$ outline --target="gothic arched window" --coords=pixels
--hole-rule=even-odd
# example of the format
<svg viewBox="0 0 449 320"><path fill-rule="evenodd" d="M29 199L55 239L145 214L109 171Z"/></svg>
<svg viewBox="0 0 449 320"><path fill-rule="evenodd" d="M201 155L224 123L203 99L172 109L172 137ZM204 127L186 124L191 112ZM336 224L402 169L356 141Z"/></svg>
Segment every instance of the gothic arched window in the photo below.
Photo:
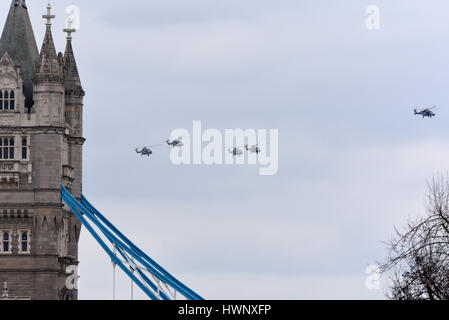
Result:
<svg viewBox="0 0 449 320"><path fill-rule="evenodd" d="M5 138L3 140L3 159L9 159L9 149L8 147L9 143L9 139Z"/></svg>
<svg viewBox="0 0 449 320"><path fill-rule="evenodd" d="M10 235L8 231L3 231L2 240L2 251L5 253L9 253L10 251Z"/></svg>
<svg viewBox="0 0 449 320"><path fill-rule="evenodd" d="M29 230L22 230L20 231L19 244L19 252L22 253L30 253L30 234Z"/></svg>
<svg viewBox="0 0 449 320"><path fill-rule="evenodd" d="M22 159L27 159L28 152L26 151L28 150L27 143L27 138L23 138L22 141Z"/></svg>
<svg viewBox="0 0 449 320"><path fill-rule="evenodd" d="M0 110L15 110L16 103L16 99L14 90L9 91L7 90L0 90Z"/></svg>
<svg viewBox="0 0 449 320"><path fill-rule="evenodd" d="M4 109L4 110L8 110L9 108L9 94L7 90L5 90L4 93L4 104L3 102L4 106L3 105Z"/></svg>
<svg viewBox="0 0 449 320"><path fill-rule="evenodd" d="M9 142L9 147L10 145L9 152L9 157L10 159L14 159L15 158L14 151L15 149L14 144L14 140L12 137Z"/></svg>
<svg viewBox="0 0 449 320"><path fill-rule="evenodd" d="M14 138L0 138L0 159L9 160L13 160L15 157L15 143Z"/></svg>
<svg viewBox="0 0 449 320"><path fill-rule="evenodd" d="M10 97L9 104L10 110L14 110L15 108L15 95L14 91L11 91L10 93Z"/></svg>
<svg viewBox="0 0 449 320"><path fill-rule="evenodd" d="M24 252L28 252L28 233L27 231L23 231L21 237L21 251Z"/></svg>

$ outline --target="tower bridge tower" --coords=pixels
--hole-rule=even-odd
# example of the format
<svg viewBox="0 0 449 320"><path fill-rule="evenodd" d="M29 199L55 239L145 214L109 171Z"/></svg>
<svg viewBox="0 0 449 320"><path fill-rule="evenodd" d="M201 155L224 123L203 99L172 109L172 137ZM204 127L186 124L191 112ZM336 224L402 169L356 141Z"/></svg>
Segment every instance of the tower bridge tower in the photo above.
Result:
<svg viewBox="0 0 449 320"><path fill-rule="evenodd" d="M77 299L77 289L66 285L68 266L78 265L78 245L81 223L61 201L60 184L64 184L75 197L80 197L82 189L82 148L85 140L82 136L83 91L72 46L72 34L75 30L69 28L63 31L68 33L65 53L57 54L53 40L51 21L54 17L49 4L45 16L46 30L40 53L37 47L25 0L13 0L0 41L0 284L8 282L8 295L50 300L63 299Z"/></svg>

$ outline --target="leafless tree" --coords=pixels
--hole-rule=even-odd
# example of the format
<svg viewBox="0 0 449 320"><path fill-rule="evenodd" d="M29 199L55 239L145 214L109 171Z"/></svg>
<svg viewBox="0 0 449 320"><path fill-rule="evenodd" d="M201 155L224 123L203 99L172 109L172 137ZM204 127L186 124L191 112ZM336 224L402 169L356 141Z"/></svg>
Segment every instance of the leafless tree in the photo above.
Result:
<svg viewBox="0 0 449 320"><path fill-rule="evenodd" d="M397 300L449 300L449 177L438 175L428 183L428 203L425 217L415 220L410 220L404 231L395 230L395 238L388 243L389 255L381 267L383 274L391 273L389 298Z"/></svg>

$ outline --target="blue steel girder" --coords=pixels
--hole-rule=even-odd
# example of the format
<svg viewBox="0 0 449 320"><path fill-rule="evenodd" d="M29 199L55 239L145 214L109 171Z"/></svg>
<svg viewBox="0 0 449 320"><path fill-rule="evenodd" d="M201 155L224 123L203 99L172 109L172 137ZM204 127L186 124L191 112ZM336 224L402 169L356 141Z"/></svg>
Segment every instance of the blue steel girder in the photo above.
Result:
<svg viewBox="0 0 449 320"><path fill-rule="evenodd" d="M175 299L178 292L188 300L202 300L204 299L174 277L141 250L127 238L110 222L97 210L90 204L84 196L81 197L81 203L75 198L70 193L62 184L61 186L61 196L64 201L102 248L109 256L114 264L118 265L133 282L137 284L148 297L153 300L168 300ZM109 242L109 246L92 226L91 223L96 226ZM116 250L121 257L117 256ZM149 276L154 279L152 282Z"/></svg>

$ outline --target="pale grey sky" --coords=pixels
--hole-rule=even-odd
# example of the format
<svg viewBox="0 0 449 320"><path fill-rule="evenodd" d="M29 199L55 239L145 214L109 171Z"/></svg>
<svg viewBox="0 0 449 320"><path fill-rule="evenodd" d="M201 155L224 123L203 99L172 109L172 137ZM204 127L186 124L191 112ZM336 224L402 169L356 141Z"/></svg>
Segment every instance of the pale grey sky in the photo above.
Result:
<svg viewBox="0 0 449 320"><path fill-rule="evenodd" d="M74 36L74 48L85 91L85 116L84 192L88 199L119 228L169 271L208 299L351 299L381 299L384 292L365 289L366 267L386 256L383 240L388 240L395 225L403 225L406 219L423 213L426 180L434 173L448 170L449 148L447 125L449 100L446 88L449 81L449 25L446 20L449 4L443 0L378 0L230 1L214 0L116 1L58 0L53 3L56 18L53 33L58 51L64 51L65 8L73 3L80 7L81 28ZM150 159L141 159L133 151L136 146L151 144L167 137L173 128L191 128L193 120L202 120L204 128L278 128L280 137L279 174L271 177L259 177L257 168L249 166L238 167L172 166L167 149L161 149ZM112 268L109 260L85 229L80 242L81 299L108 299L112 297ZM39 48L43 37L45 1L36 0L27 3ZM367 4L380 6L381 30L369 32L365 26ZM427 121L412 116L414 105L440 105L437 118ZM129 281L122 277L119 284L119 297L129 299ZM10 0L0 3L0 24L4 23Z"/></svg>

